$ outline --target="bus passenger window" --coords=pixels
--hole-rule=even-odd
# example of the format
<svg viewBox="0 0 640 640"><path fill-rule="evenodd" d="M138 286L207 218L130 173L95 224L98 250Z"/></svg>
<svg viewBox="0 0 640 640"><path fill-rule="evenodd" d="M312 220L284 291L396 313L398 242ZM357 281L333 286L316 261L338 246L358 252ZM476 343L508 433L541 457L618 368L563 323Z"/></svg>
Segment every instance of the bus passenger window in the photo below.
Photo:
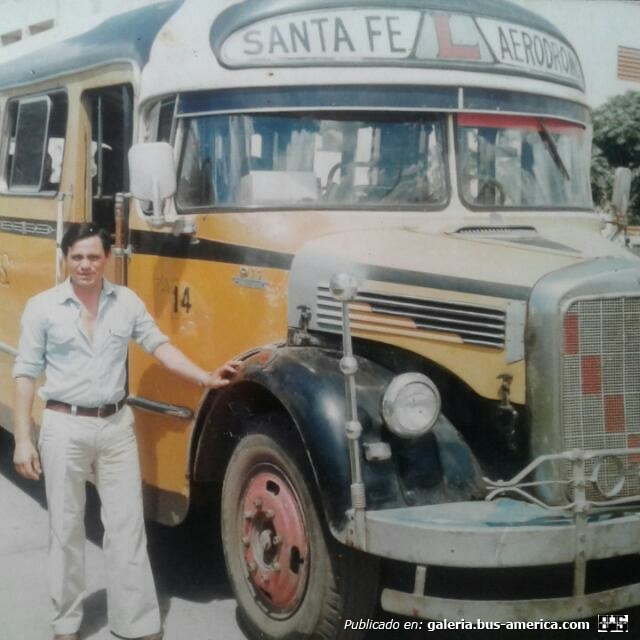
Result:
<svg viewBox="0 0 640 640"><path fill-rule="evenodd" d="M132 141L132 127L133 97L131 85L116 85L85 92L83 99L91 119L91 158L92 204L91 219L111 232L115 231L115 193L126 192L128 188L128 174L127 153Z"/></svg>
<svg viewBox="0 0 640 640"><path fill-rule="evenodd" d="M67 99L65 94L57 92L47 95L19 99L9 103L9 120L8 127L10 138L5 158L2 186L2 191L29 193L39 192L54 193L58 191L61 179L67 112Z"/></svg>

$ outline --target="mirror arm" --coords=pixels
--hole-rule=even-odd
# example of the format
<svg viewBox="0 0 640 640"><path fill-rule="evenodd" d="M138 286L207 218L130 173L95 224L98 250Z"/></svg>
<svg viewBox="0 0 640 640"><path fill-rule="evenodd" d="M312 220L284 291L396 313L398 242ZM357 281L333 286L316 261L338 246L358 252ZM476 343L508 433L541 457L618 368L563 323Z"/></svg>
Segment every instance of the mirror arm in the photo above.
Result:
<svg viewBox="0 0 640 640"><path fill-rule="evenodd" d="M162 199L160 195L160 185L155 175L152 180L153 180L152 188L153 192L152 204L153 208L153 213L150 220L152 225L157 226L162 225L165 221L164 219L162 205Z"/></svg>

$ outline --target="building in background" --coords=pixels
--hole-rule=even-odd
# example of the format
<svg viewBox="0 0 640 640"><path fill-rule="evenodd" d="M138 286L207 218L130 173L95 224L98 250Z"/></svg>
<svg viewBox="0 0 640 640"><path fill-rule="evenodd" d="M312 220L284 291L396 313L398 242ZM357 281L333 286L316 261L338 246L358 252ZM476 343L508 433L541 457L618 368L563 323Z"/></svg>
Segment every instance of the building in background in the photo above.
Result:
<svg viewBox="0 0 640 640"><path fill-rule="evenodd" d="M81 32L111 15L158 2L160 0L0 0L0 60L17 55L29 47L35 47L51 39L59 38L62 34L69 35Z"/></svg>
<svg viewBox="0 0 640 640"><path fill-rule="evenodd" d="M640 3L636 0L511 0L545 17L562 31L572 43L584 67L589 102L596 108L613 96L632 90L640 91Z"/></svg>

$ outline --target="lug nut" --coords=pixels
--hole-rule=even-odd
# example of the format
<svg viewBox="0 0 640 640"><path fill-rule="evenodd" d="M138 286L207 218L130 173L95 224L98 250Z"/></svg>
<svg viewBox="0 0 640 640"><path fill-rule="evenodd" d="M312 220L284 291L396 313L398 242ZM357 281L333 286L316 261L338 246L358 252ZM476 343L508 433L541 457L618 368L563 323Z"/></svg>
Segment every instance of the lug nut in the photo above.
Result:
<svg viewBox="0 0 640 640"><path fill-rule="evenodd" d="M255 512L247 511L245 511L244 514L243 513L245 519L250 520L254 518L255 514Z"/></svg>
<svg viewBox="0 0 640 640"><path fill-rule="evenodd" d="M282 539L279 535L275 535L272 539L272 543L275 547L276 546L282 543Z"/></svg>
<svg viewBox="0 0 640 640"><path fill-rule="evenodd" d="M250 543L250 540L248 536L243 536L241 540L242 540L242 544L246 547L248 547Z"/></svg>
<svg viewBox="0 0 640 640"><path fill-rule="evenodd" d="M269 509L265 511L265 518L270 520L274 518L275 514L273 510Z"/></svg>
<svg viewBox="0 0 640 640"><path fill-rule="evenodd" d="M263 503L261 498L256 498L253 503L255 507L259 510L261 509Z"/></svg>
<svg viewBox="0 0 640 640"><path fill-rule="evenodd" d="M278 572L280 572L281 568L281 567L280 563L276 561L272 565L273 571Z"/></svg>
<svg viewBox="0 0 640 640"><path fill-rule="evenodd" d="M250 573L254 573L257 569L257 565L255 562L251 561L247 563L247 567L248 567Z"/></svg>

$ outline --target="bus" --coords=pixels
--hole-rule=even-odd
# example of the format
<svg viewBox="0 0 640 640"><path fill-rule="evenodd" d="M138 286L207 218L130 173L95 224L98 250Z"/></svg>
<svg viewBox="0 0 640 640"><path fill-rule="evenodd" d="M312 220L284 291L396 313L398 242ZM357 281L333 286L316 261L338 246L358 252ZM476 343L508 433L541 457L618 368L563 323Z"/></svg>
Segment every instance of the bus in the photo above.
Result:
<svg viewBox="0 0 640 640"><path fill-rule="evenodd" d="M128 401L135 411L148 518L176 526L197 506L214 510L242 630L251 638L341 638L366 631L378 605L391 614L429 620L539 621L583 618L640 604L635 565L640 546L640 262L623 245L606 240L592 203L589 180L591 129L582 64L566 37L548 21L505 0L471 3L464 0L186 0L154 3L104 20L83 33L18 44L0 72L0 423L11 431L11 375L22 310L29 296L64 279L58 244L64 228L91 220L109 229L115 240L110 278L134 289L175 344L202 365L216 366L233 356L243 365L229 387L206 393L164 371L143 350L131 349L128 362ZM628 197L621 180L613 195L622 213Z"/></svg>

